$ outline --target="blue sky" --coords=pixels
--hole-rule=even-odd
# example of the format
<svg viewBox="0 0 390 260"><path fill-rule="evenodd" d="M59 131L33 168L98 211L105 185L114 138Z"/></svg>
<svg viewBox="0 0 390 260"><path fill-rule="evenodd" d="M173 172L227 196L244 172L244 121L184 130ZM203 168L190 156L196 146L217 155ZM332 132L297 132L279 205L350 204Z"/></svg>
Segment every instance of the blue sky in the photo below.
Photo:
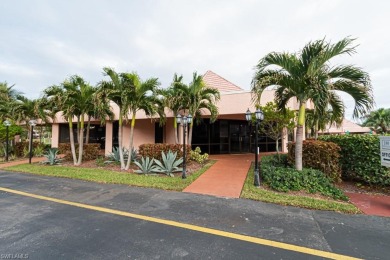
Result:
<svg viewBox="0 0 390 260"><path fill-rule="evenodd" d="M153 1L89 0L80 1L70 0L65 1L55 0L5 0L0 2L1 15L0 20L0 81L6 81L32 99L38 97L42 90L51 85L59 83L71 75L78 74L94 85L103 78L102 69L106 65L115 68L118 72L135 71L143 78L158 77L164 87L169 85L175 72L183 75L186 82L190 81L193 71L201 73L211 70L245 89L249 88L255 65L261 57L272 51L296 52L309 41L324 38L334 42L348 36L357 38L358 53L350 57L343 57L335 60L333 64L354 64L370 72L377 107L390 107L390 101L388 87L390 80L390 34L387 26L390 22L390 4L385 0L372 2L347 0L333 1L300 0L288 1L265 1L245 0L235 1L157 0ZM353 103L349 97L343 96L347 109L346 117L351 118Z"/></svg>

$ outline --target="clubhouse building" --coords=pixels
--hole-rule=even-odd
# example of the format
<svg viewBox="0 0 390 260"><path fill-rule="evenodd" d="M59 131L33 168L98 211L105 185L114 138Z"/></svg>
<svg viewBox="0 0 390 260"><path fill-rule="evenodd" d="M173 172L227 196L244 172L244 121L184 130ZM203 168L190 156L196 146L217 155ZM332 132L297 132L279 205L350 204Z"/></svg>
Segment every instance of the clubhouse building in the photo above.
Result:
<svg viewBox="0 0 390 260"><path fill-rule="evenodd" d="M194 123L192 138L192 147L199 146L203 152L212 154L247 153L254 152L255 147L254 128L245 119L245 113L248 108L254 113L255 109L252 99L251 92L243 89L211 71L207 71L203 76L204 81L208 87L219 89L222 98L216 103L219 109L219 114L217 119L214 123L210 123L210 115L205 112L202 116L202 122L198 125ZM139 145L147 143L175 143L174 126L173 127L175 115L170 111L166 113L167 118L166 123L162 126L159 125L158 118L151 118L145 115L144 111L139 111L136 116L136 120L134 132L134 145L137 149ZM118 146L118 109L114 103L112 107L115 117L112 121L107 121L105 125L101 126L99 120L91 120L89 143L100 143L106 154L110 153L113 147ZM58 147L59 143L69 143L69 128L67 123L64 118L60 117L52 125L52 147ZM260 134L258 140L260 152L267 152L276 151L276 141L264 135ZM282 138L279 142L279 150L283 152L287 152L287 145L288 141L293 141L293 134L289 134L285 130ZM265 90L261 99L261 105L274 101L274 90ZM129 143L130 129L130 124L126 124L123 130L123 143L124 147L128 147ZM363 128L349 121L348 120L349 128L353 127L352 133L357 131L362 133L371 131L367 128ZM288 107L293 110L298 110L298 104L294 99L288 103ZM179 137L183 136L181 127L179 127ZM341 131L349 131L344 126ZM332 128L332 133L338 131Z"/></svg>

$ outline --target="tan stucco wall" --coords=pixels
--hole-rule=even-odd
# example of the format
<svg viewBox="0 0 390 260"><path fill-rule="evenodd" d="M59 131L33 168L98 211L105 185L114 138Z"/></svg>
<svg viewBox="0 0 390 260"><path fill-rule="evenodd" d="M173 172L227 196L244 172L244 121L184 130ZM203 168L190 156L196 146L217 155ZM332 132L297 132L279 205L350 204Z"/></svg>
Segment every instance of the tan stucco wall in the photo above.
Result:
<svg viewBox="0 0 390 260"><path fill-rule="evenodd" d="M133 144L134 148L138 149L138 148L141 144L150 143L154 143L155 141L155 124L154 120L153 122L149 119L137 119L135 123ZM130 143L130 124L126 124L123 130L123 144L125 148L128 148Z"/></svg>

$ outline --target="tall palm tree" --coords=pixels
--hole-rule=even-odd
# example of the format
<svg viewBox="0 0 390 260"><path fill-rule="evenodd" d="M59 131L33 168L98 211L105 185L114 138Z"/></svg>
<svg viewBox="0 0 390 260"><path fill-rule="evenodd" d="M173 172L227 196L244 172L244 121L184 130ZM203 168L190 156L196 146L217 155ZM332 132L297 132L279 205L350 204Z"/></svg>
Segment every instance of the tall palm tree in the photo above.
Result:
<svg viewBox="0 0 390 260"><path fill-rule="evenodd" d="M384 134L388 132L390 127L390 108L384 109L386 108L380 108L377 110L373 111L368 115L365 117L365 121L363 122L363 126L366 126L379 133L383 133Z"/></svg>
<svg viewBox="0 0 390 260"><path fill-rule="evenodd" d="M141 80L137 73L130 73L126 78L129 82L131 89L130 93L127 99L126 107L131 117L130 139L129 152L133 149L134 130L135 126L135 120L137 111L142 110L144 111L146 115L151 116L158 114L160 118L160 123L163 123L165 119L163 100L161 100L157 97L159 82L157 78L150 78L144 81ZM129 169L131 160L131 151L129 154L128 159L125 167L125 171Z"/></svg>
<svg viewBox="0 0 390 260"><path fill-rule="evenodd" d="M334 44L328 43L324 39L310 42L298 53L293 54L287 53L279 53L273 52L268 54L259 61L256 68L256 72L252 81L252 91L255 102L259 103L261 95L265 88L272 86L276 86L275 99L280 110L284 110L289 100L295 98L298 102L299 108L297 129L296 136L295 165L297 170L302 170L302 156L303 128L305 121L305 111L307 102L312 101L315 108L320 115L325 112L330 103L335 114L344 114L344 106L342 101L335 91L340 91L348 94L355 100L354 114L354 118L366 114L373 106L373 98L369 75L360 68L350 65L345 65L331 66L330 61L335 57L345 54L351 55L356 52L356 46L352 46L354 39L347 37Z"/></svg>
<svg viewBox="0 0 390 260"><path fill-rule="evenodd" d="M119 109L118 122L119 125L118 130L118 136L119 150L121 169L125 169L126 166L124 161L123 150L122 151L123 145L123 122L129 118L127 114L128 110L128 98L130 97L133 86L128 73L118 73L113 69L106 66L103 70L103 75L108 76L110 80L104 80L98 83L98 95L110 100L117 105Z"/></svg>
<svg viewBox="0 0 390 260"><path fill-rule="evenodd" d="M218 113L218 108L215 103L220 100L220 93L218 89L212 88L207 87L203 80L201 76L194 72L192 81L189 85L179 82L174 83L176 87L180 97L179 102L180 100L181 105L180 109L185 111L188 110L188 112L194 119L189 128L188 141L189 146L192 142L192 138L193 126L194 122L200 123L201 117L205 110L210 112L210 121L213 122L217 119Z"/></svg>
<svg viewBox="0 0 390 260"><path fill-rule="evenodd" d="M177 126L176 116L178 113L184 102L182 101L183 97L180 91L180 87L179 87L182 83L183 76L178 76L175 72L173 80L170 87L161 91L164 98L163 102L165 107L166 107L172 111L174 115L173 122L175 141L176 144L180 143L179 142Z"/></svg>

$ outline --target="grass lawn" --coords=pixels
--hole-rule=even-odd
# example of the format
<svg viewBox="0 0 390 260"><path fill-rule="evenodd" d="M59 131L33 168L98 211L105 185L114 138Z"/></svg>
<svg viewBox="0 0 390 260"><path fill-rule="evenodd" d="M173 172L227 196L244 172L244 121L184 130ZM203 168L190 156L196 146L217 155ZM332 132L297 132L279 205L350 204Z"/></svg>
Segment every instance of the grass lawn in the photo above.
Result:
<svg viewBox="0 0 390 260"><path fill-rule="evenodd" d="M310 209L335 211L339 212L357 214L361 211L353 205L349 203L336 201L331 199L322 199L304 196L292 195L285 193L267 190L262 188L258 188L253 185L254 181L254 170L253 165L249 171L241 194L241 198L245 198L255 200L283 205L293 206Z"/></svg>
<svg viewBox="0 0 390 260"><path fill-rule="evenodd" d="M210 161L203 167L196 172L190 175L185 179L178 177L169 177L162 175L150 175L148 176L129 173L125 173L96 168L83 168L59 166L44 166L40 164L24 164L5 168L5 170L49 176L70 178L73 179L77 179L102 183L123 184L135 186L155 188L167 190L181 191L194 181L203 173L215 163L215 161Z"/></svg>

